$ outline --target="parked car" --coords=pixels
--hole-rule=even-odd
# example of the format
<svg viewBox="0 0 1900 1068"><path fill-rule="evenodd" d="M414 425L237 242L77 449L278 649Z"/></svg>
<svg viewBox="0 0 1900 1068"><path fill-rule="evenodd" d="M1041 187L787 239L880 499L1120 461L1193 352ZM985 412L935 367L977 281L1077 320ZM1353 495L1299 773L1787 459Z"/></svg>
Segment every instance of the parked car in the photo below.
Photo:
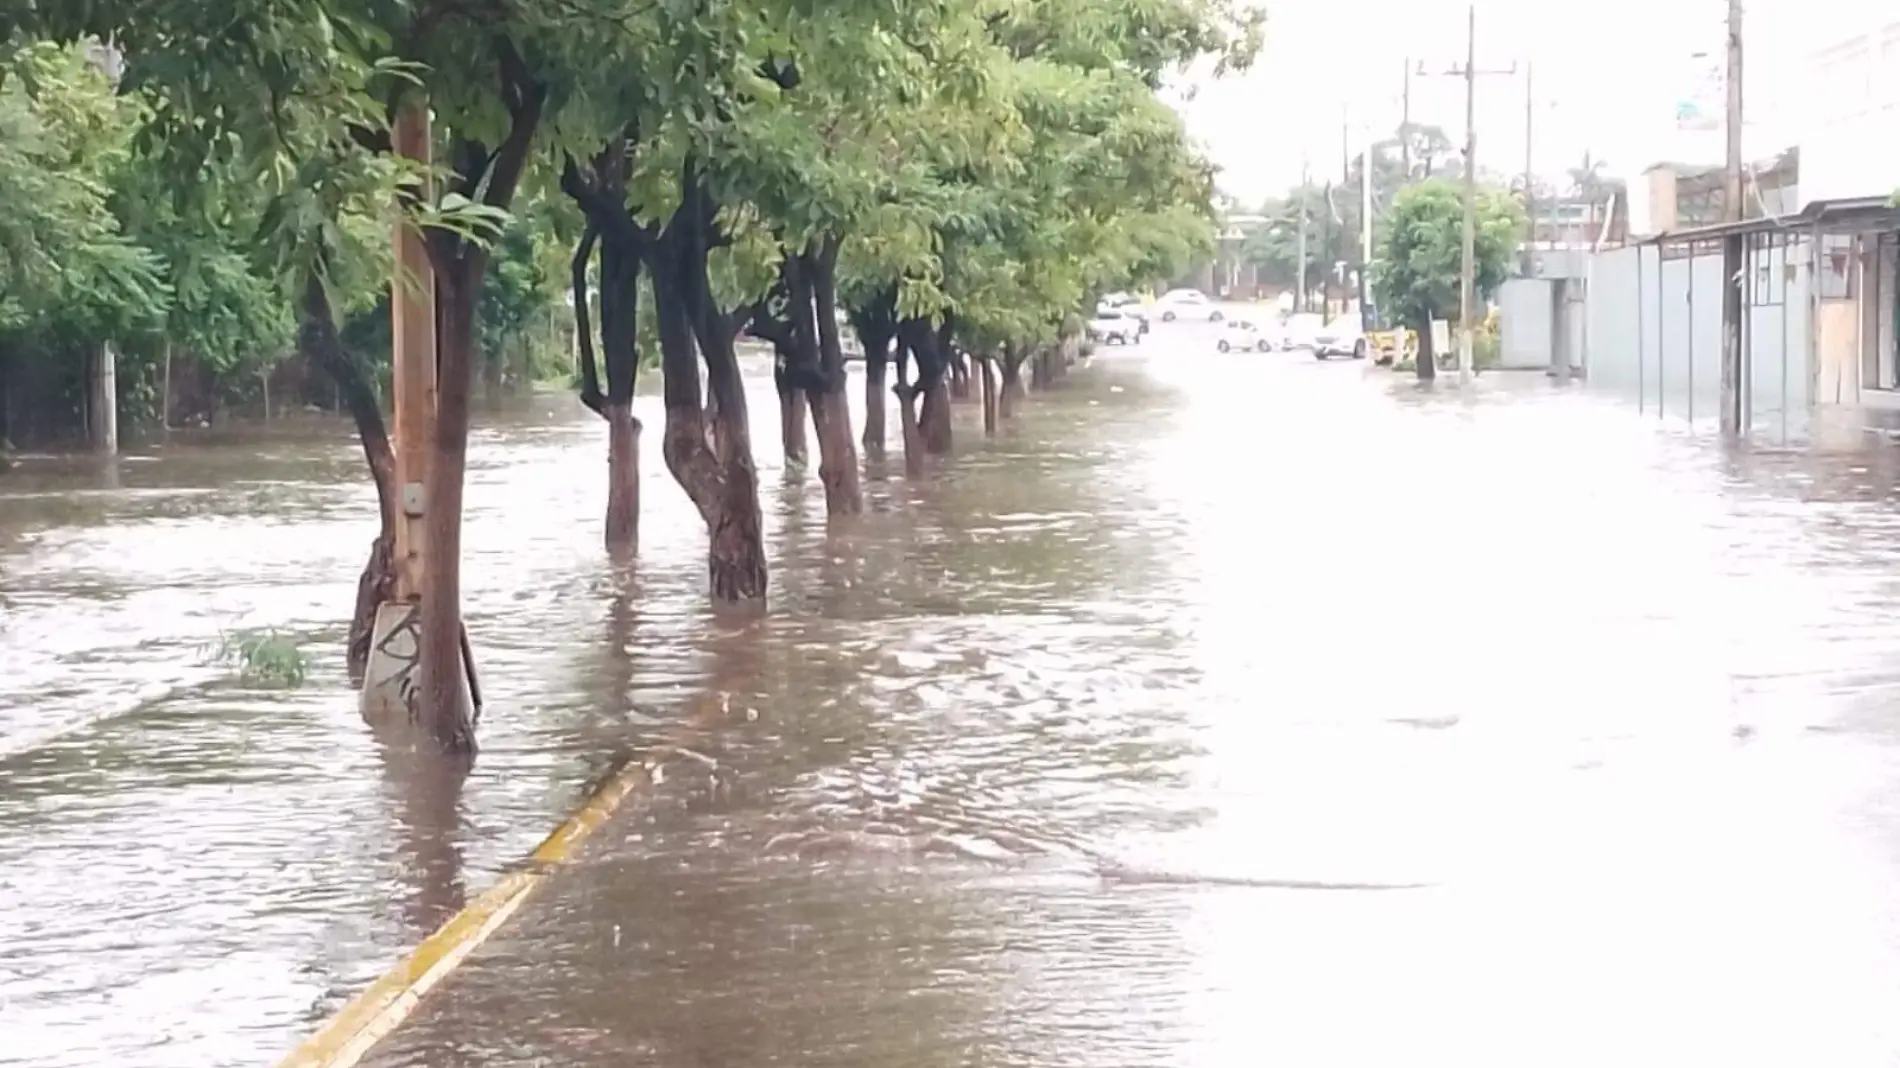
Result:
<svg viewBox="0 0 1900 1068"><path fill-rule="evenodd" d="M1224 353L1236 350L1252 350L1260 352L1270 352L1276 347L1271 332L1255 325L1250 320L1229 320L1216 342L1217 351Z"/></svg>
<svg viewBox="0 0 1900 1068"><path fill-rule="evenodd" d="M1098 316L1105 314L1115 314L1136 320L1137 325L1137 337L1147 334L1150 328L1147 314L1132 297L1122 294L1111 294L1099 303L1096 310ZM1126 297L1129 303L1116 303L1116 298Z"/></svg>
<svg viewBox="0 0 1900 1068"><path fill-rule="evenodd" d="M1142 330L1141 320L1113 309L1099 308L1087 326L1089 339L1098 344L1134 344L1139 341Z"/></svg>
<svg viewBox="0 0 1900 1068"><path fill-rule="evenodd" d="M1325 324L1323 317L1316 313L1303 313L1287 315L1282 322L1280 331L1284 348L1292 349L1316 349L1316 336L1323 331Z"/></svg>
<svg viewBox="0 0 1900 1068"><path fill-rule="evenodd" d="M1224 315L1220 308L1203 293L1190 289L1178 289L1167 292L1156 300L1153 309L1164 322L1172 322L1179 318L1197 318L1216 323L1223 321Z"/></svg>
<svg viewBox="0 0 1900 1068"><path fill-rule="evenodd" d="M1359 316L1355 313L1341 316L1318 330L1313 336L1312 348L1316 358L1322 360L1334 355L1347 355L1354 359L1365 359L1369 350L1369 343L1363 332Z"/></svg>

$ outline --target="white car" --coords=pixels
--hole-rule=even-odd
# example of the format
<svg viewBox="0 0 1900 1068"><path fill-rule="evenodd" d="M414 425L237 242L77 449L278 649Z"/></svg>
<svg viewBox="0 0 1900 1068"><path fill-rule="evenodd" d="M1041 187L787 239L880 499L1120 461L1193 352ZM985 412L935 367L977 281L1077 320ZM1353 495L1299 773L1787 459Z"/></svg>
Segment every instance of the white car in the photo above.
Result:
<svg viewBox="0 0 1900 1068"><path fill-rule="evenodd" d="M1354 359L1362 359L1367 356L1370 342L1365 338L1358 313L1350 313L1336 319L1317 330L1312 336L1312 348L1316 359L1324 360L1333 355L1349 356Z"/></svg>
<svg viewBox="0 0 1900 1068"><path fill-rule="evenodd" d="M1286 348L1316 349L1315 339L1325 326L1324 317L1318 314L1301 312L1288 315L1281 324L1281 333Z"/></svg>
<svg viewBox="0 0 1900 1068"><path fill-rule="evenodd" d="M1106 296L1098 303L1096 311L1098 316L1118 314L1123 317L1134 319L1138 323L1137 338L1149 332L1149 321L1147 313L1135 298L1126 294L1117 293Z"/></svg>
<svg viewBox="0 0 1900 1068"><path fill-rule="evenodd" d="M1097 344L1134 344L1139 341L1142 330L1142 323L1140 319L1115 309L1099 308L1087 325L1088 337Z"/></svg>
<svg viewBox="0 0 1900 1068"><path fill-rule="evenodd" d="M1221 309L1204 294L1193 289L1178 289L1167 292L1156 300L1153 309L1164 322L1172 322L1179 318L1198 318L1217 323L1225 319Z"/></svg>
<svg viewBox="0 0 1900 1068"><path fill-rule="evenodd" d="M1232 320L1227 323L1216 343L1217 350L1222 353L1238 350L1242 351L1251 350L1261 352L1271 352L1275 347L1274 339L1269 332L1246 320Z"/></svg>

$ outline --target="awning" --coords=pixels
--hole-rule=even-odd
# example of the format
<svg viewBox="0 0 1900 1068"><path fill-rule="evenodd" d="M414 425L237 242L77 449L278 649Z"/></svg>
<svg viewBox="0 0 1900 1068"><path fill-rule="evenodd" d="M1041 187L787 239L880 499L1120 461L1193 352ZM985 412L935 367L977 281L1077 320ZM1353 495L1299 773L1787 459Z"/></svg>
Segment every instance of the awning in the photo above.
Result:
<svg viewBox="0 0 1900 1068"><path fill-rule="evenodd" d="M1806 230L1816 228L1847 230L1900 229L1900 212L1891 196L1872 196L1812 202L1797 214L1747 219L1677 230L1638 239L1629 243L1636 245L1659 245L1692 243L1739 235Z"/></svg>

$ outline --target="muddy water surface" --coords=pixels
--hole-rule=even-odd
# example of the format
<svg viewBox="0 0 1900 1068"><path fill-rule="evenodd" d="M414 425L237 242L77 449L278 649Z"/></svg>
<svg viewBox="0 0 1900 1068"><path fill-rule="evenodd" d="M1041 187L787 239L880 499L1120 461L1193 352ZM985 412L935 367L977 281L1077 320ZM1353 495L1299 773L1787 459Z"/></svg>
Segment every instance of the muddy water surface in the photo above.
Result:
<svg viewBox="0 0 1900 1068"><path fill-rule="evenodd" d="M598 562L605 433L561 398L493 420L477 439L470 494L470 617L491 696L483 759L459 795L385 764L363 735L331 651L372 515L348 440L332 435L185 450L99 472L39 463L1 483L0 890L1 1064L264 1064L529 845L611 755L663 737L718 760L717 773L683 759L375 1055L375 1064L1364 1064L1437 1060L1492 1064L1888 1064L1900 1053L1900 789L1897 553L1887 458L1869 450L1735 455L1539 383L1488 381L1474 399L1419 395L1356 367L1280 356L1220 357L1166 334L1087 368L995 445L976 442L928 483L873 479L863 523L828 534L816 480L788 485L767 456L763 484L777 598L768 620L723 626L701 610L697 522L649 449L641 566L616 577ZM234 687L197 652L225 629L268 625L303 636L322 654L310 686L289 696ZM1425 883L1412 892L1295 891L1228 884L1248 879ZM1183 879L1104 881L1088 855ZM962 853L884 849L894 836L969 843ZM838 849L784 850L785 835L832 835ZM770 452L772 404L758 397L755 438Z"/></svg>

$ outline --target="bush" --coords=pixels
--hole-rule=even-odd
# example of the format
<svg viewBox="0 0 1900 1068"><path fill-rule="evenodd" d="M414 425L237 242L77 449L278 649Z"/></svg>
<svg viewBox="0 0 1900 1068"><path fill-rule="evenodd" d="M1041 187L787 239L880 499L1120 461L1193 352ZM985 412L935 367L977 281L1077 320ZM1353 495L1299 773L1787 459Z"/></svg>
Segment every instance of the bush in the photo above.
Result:
<svg viewBox="0 0 1900 1068"><path fill-rule="evenodd" d="M1478 369L1493 369L1501 365L1501 339L1497 333L1481 329L1473 335L1473 366Z"/></svg>
<svg viewBox="0 0 1900 1068"><path fill-rule="evenodd" d="M224 636L215 650L214 660L238 666L240 681L252 685L282 688L297 688L304 682L307 672L306 656L295 640L267 629L242 631Z"/></svg>

